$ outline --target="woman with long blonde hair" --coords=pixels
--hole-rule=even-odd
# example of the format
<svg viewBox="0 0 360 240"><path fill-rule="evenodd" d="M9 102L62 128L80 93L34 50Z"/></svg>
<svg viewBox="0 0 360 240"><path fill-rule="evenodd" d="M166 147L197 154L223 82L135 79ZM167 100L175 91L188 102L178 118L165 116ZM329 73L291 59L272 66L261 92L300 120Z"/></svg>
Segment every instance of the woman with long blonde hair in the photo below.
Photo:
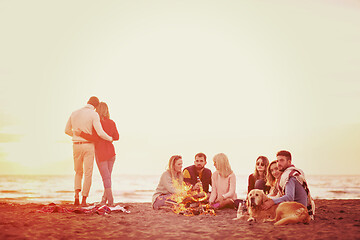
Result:
<svg viewBox="0 0 360 240"><path fill-rule="evenodd" d="M216 170L212 176L212 191L209 199L209 203L215 208L219 209L227 207L234 208L234 201L237 197L236 192L236 177L232 170L227 156L223 153L219 153L214 156L213 160Z"/></svg>
<svg viewBox="0 0 360 240"><path fill-rule="evenodd" d="M155 192L152 198L152 203L153 209L157 210L162 206L166 205L166 201L171 201L170 199L173 194L176 193L176 189L175 185L181 186L183 181L182 166L183 163L181 155L173 155L169 160L168 167L166 171L162 174Z"/></svg>
<svg viewBox="0 0 360 240"><path fill-rule="evenodd" d="M274 160L269 164L267 174L267 185L271 187L270 188L268 196L271 197L275 197L279 194L279 190L277 186L277 181L280 179L281 175L281 171L279 171L277 164L277 160Z"/></svg>

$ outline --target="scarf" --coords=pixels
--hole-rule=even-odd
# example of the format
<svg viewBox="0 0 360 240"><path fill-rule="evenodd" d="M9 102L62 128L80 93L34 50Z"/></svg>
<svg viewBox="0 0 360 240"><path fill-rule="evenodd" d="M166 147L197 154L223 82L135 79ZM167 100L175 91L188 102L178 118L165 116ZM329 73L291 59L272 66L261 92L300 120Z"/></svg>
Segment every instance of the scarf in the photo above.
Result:
<svg viewBox="0 0 360 240"><path fill-rule="evenodd" d="M307 206L308 212L312 220L313 218L314 220L315 210L315 204L310 194L310 190L309 189L306 181L304 172L300 169L296 168L294 165L290 165L282 174L280 180L278 183L278 188L282 195L285 195L285 187L290 177L294 177L304 188L307 194L308 203Z"/></svg>

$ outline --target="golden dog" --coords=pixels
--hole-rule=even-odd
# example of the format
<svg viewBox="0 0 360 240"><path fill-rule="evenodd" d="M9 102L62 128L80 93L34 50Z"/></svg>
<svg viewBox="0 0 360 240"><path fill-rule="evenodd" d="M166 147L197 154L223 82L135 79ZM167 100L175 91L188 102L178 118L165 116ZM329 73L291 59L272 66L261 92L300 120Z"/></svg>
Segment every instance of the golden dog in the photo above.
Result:
<svg viewBox="0 0 360 240"><path fill-rule="evenodd" d="M283 225L291 223L309 223L311 219L305 206L299 203L295 202L283 202L278 205L274 205L270 208L266 210L262 210L262 204L269 199L262 190L256 189L252 189L248 194L247 198L246 203L250 217L249 217L248 221L257 221L261 220L265 222L271 222L275 221L275 225Z"/></svg>

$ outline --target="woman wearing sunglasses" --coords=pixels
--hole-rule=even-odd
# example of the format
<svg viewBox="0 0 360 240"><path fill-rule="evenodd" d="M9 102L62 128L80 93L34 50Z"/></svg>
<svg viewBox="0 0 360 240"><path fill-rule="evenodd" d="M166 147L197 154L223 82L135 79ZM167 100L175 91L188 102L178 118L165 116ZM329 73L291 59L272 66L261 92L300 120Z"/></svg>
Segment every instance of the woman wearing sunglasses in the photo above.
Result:
<svg viewBox="0 0 360 240"><path fill-rule="evenodd" d="M248 185L248 193L253 189L259 189L263 190L266 194L269 192L270 188L271 187L266 185L267 169L268 169L269 161L267 157L263 156L259 156L256 161L255 171L250 176L249 174Z"/></svg>

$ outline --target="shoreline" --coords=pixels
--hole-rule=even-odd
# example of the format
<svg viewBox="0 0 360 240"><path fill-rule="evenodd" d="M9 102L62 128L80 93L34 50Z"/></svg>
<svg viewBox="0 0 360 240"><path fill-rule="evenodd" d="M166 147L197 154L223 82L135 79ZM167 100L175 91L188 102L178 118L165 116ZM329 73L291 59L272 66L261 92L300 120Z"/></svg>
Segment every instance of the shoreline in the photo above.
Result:
<svg viewBox="0 0 360 240"><path fill-rule="evenodd" d="M183 238L192 239L302 239L360 239L360 199L316 199L316 218L308 224L296 224L275 227L272 223L250 222L232 219L236 217L236 211L232 209L216 210L216 216L208 215L199 215L189 217L175 214L169 208L156 211L151 208L151 203L116 203L127 208L131 213L113 212L107 215L102 215L91 213L80 214L72 212L66 213L41 213L37 211L48 204L34 203L27 203L21 204L10 201L0 201L0 239L66 239L70 238L75 239L175 239ZM73 208L72 203L66 201L57 206L67 208Z"/></svg>

